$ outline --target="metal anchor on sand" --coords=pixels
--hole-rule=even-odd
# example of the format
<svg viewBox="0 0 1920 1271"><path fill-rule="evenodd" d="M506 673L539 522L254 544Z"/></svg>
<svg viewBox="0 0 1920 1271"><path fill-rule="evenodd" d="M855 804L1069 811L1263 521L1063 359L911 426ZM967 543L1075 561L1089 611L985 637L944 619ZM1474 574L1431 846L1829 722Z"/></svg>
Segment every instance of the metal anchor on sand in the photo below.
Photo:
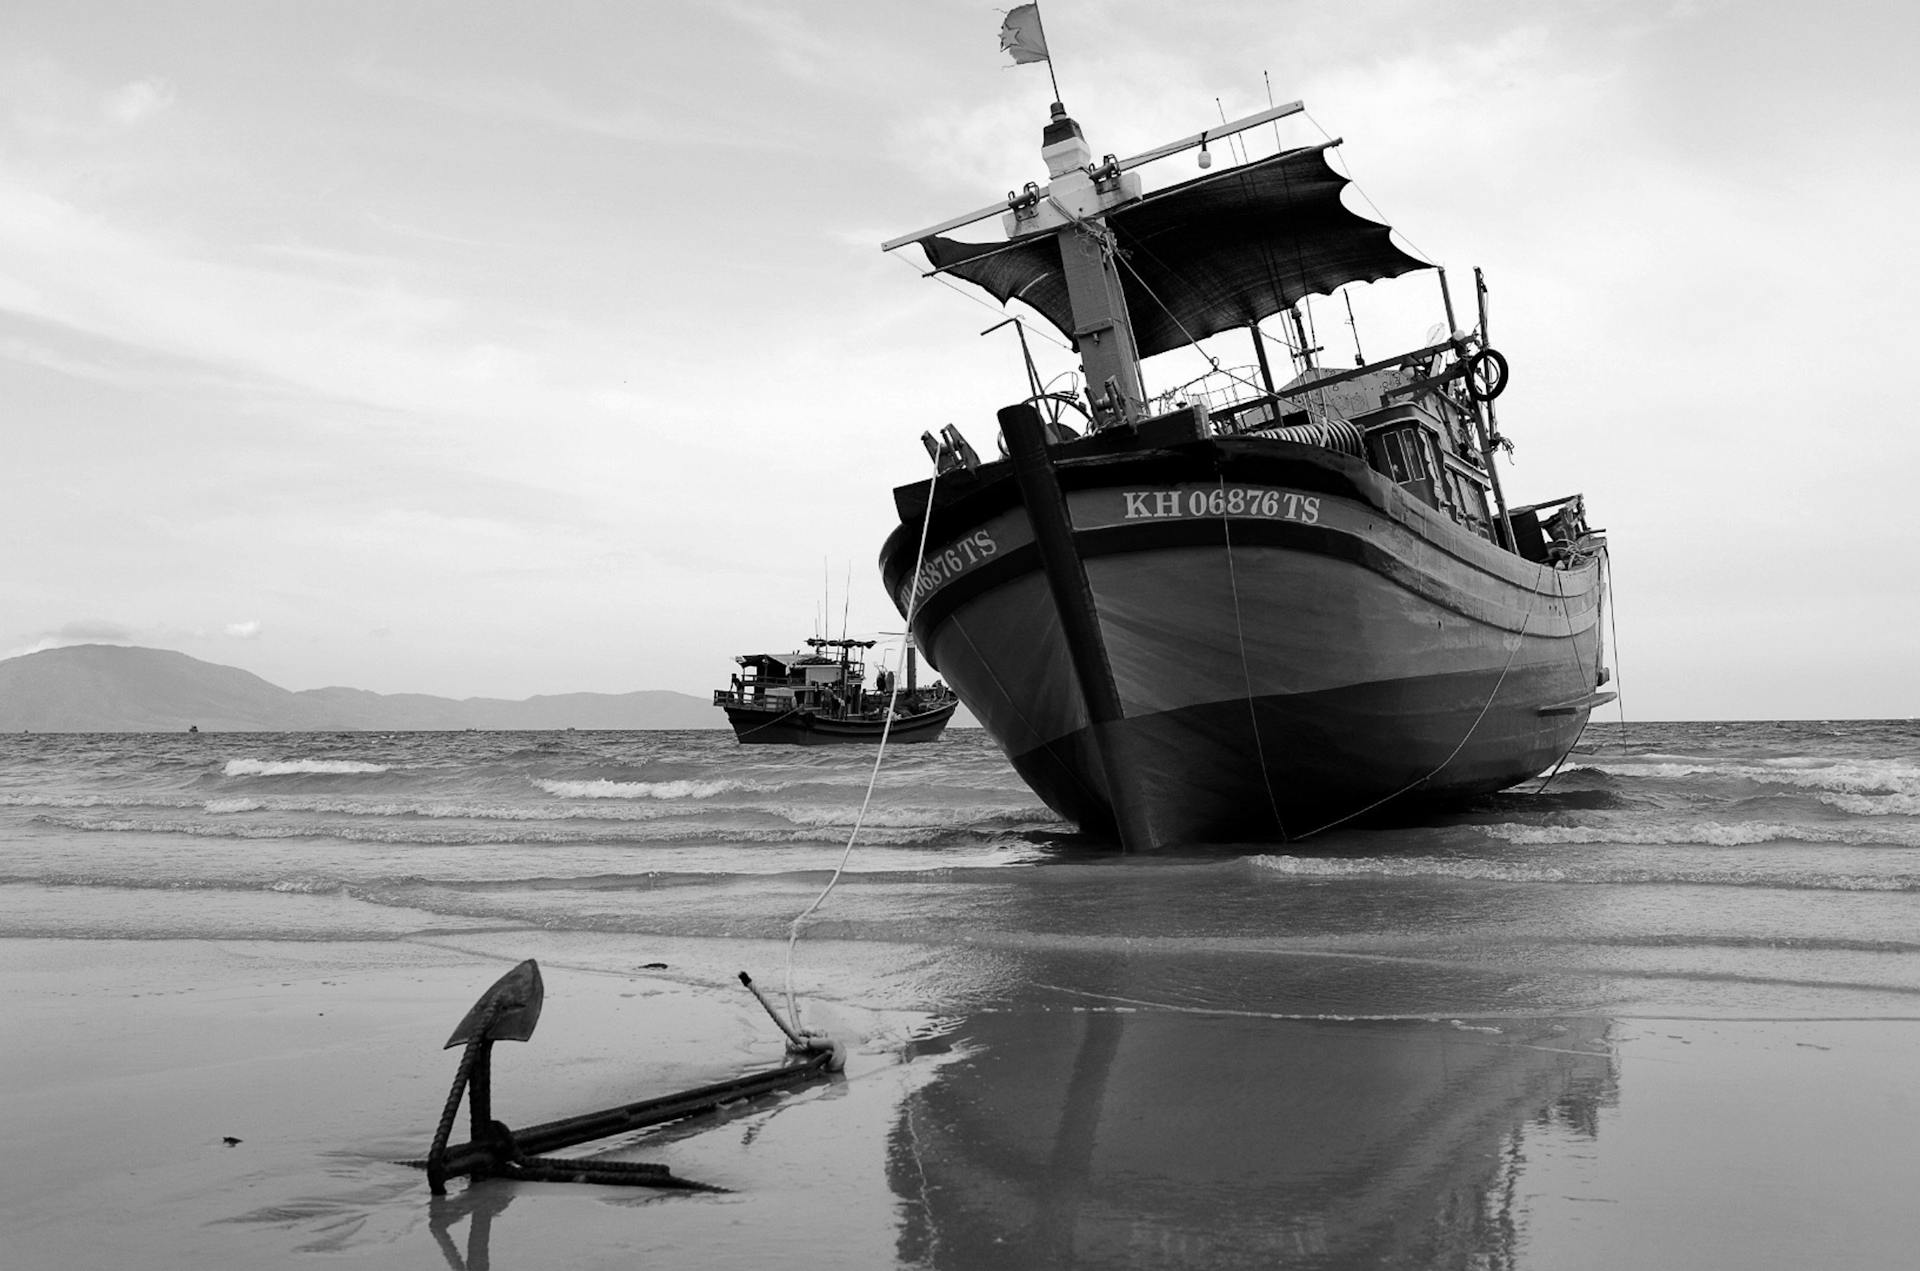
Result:
<svg viewBox="0 0 1920 1271"><path fill-rule="evenodd" d="M491 1099L491 1047L497 1040L527 1041L535 1029L543 1005L544 987L536 961L529 959L516 966L482 994L450 1036L445 1048L466 1045L427 1158L406 1163L425 1170L432 1194L445 1195L447 1178L464 1175L475 1181L488 1177L544 1181L572 1181L710 1191L725 1190L674 1176L666 1166L646 1163L601 1162L536 1155L699 1114L728 1104L808 1083L840 1069L840 1050L828 1039L816 1033L796 1034L768 1007L789 1040L788 1052L795 1060L779 1067L678 1093L592 1112L515 1131L493 1118ZM470 1141L449 1146L449 1139L464 1095L470 1108ZM766 1005L744 972L740 980Z"/></svg>

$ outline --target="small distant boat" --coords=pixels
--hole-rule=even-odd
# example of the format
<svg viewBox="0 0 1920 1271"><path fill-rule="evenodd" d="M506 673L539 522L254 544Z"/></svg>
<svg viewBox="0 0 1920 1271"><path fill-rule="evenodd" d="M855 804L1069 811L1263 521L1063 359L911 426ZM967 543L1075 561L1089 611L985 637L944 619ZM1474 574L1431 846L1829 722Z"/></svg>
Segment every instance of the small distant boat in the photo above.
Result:
<svg viewBox="0 0 1920 1271"><path fill-rule="evenodd" d="M729 687L714 692L714 705L722 707L742 744L820 745L889 742L924 742L937 740L957 709L959 699L941 682L922 688L917 681L917 658L911 645L907 651L905 683L895 686L893 673L882 669L867 688L863 653L876 641L812 638L806 642L810 650L783 654L747 653L734 658L741 670L733 676Z"/></svg>

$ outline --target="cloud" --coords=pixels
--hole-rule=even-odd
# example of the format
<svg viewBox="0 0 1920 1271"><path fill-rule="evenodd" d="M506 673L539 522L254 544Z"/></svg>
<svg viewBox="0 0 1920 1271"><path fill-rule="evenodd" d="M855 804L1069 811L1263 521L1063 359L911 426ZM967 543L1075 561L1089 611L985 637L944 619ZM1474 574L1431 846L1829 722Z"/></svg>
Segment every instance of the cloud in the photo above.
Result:
<svg viewBox="0 0 1920 1271"><path fill-rule="evenodd" d="M54 631L43 634L46 638L71 643L96 641L123 642L134 640L134 633L131 628L123 624L103 619L86 619L66 623Z"/></svg>
<svg viewBox="0 0 1920 1271"><path fill-rule="evenodd" d="M67 622L54 629L40 632L30 638L27 644L0 652L0 660L76 645L95 643L132 643L136 637L134 631L126 625L106 619L94 618Z"/></svg>
<svg viewBox="0 0 1920 1271"><path fill-rule="evenodd" d="M103 112L109 120L122 126L131 127L170 107L175 99L175 91L167 81L155 79L145 79L129 83L109 93L103 104Z"/></svg>
<svg viewBox="0 0 1920 1271"><path fill-rule="evenodd" d="M240 622L230 623L224 627L224 633L228 636L238 639L248 640L258 637L262 630L262 624L256 620L249 620Z"/></svg>

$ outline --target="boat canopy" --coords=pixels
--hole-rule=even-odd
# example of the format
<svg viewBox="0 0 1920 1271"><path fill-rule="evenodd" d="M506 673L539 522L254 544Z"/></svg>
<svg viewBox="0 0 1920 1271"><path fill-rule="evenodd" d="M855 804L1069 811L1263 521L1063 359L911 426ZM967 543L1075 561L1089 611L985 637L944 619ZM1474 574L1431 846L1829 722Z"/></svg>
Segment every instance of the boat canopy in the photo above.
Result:
<svg viewBox="0 0 1920 1271"><path fill-rule="evenodd" d="M1338 141L1294 150L1168 188L1105 214L1121 258L1121 279L1140 357L1178 349L1224 330L1250 326L1312 294L1328 294L1350 282L1380 280L1429 266L1391 243L1391 228L1354 214L1340 200L1348 179L1330 166L1324 153ZM934 235L918 240L934 267L980 286L1004 303L1017 299L1030 305L1071 340L1074 326L1060 254L1060 235L1049 233L997 243L969 243Z"/></svg>

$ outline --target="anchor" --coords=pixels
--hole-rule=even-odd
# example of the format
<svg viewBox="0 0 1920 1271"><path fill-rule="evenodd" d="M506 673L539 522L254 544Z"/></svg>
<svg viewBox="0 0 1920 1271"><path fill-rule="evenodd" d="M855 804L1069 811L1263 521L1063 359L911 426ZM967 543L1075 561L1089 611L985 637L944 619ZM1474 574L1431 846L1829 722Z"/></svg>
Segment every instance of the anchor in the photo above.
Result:
<svg viewBox="0 0 1920 1271"><path fill-rule="evenodd" d="M493 1177L538 1181L568 1181L705 1191L726 1190L675 1176L662 1164L581 1161L538 1154L689 1117L724 1105L811 1083L841 1069L842 1050L822 1033L791 1030L743 971L739 977L786 1035L791 1061L777 1067L680 1092L511 1131L491 1115L491 1048L496 1041L529 1041L541 1013L545 989L536 960L527 959L499 979L473 1005L443 1047L465 1046L427 1158L404 1163L425 1170L432 1195L446 1195L448 1177L467 1176L474 1182ZM450 1146L448 1142L464 1095L470 1109L470 1141Z"/></svg>

